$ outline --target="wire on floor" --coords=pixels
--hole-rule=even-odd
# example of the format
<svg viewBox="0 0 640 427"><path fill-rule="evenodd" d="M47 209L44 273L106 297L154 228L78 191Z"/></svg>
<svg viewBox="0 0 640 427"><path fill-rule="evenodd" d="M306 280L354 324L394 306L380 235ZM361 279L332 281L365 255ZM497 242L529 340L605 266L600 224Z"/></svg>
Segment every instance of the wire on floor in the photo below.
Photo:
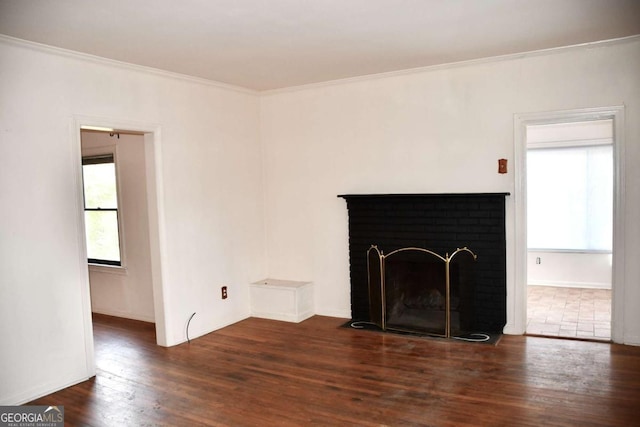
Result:
<svg viewBox="0 0 640 427"><path fill-rule="evenodd" d="M194 312L190 317L187 323L186 330L187 343L188 342L190 345L189 330L189 326L192 319L195 316L196 312Z"/></svg>
<svg viewBox="0 0 640 427"><path fill-rule="evenodd" d="M490 340L490 336L488 334L480 333L471 333L467 335L463 337L464 336L456 336L450 337L453 339L470 342L485 342Z"/></svg>
<svg viewBox="0 0 640 427"><path fill-rule="evenodd" d="M365 321L354 321L356 322L352 322L350 325L351 328L360 329L362 329L366 326L361 326L364 325L378 326L374 323Z"/></svg>

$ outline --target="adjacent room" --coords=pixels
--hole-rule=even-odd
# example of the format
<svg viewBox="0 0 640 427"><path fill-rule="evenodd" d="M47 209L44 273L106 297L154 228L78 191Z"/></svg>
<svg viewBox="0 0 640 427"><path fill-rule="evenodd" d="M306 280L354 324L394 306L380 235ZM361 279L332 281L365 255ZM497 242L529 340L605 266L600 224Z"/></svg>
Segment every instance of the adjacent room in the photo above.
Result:
<svg viewBox="0 0 640 427"><path fill-rule="evenodd" d="M614 172L614 138L611 120L592 120L533 126L527 127L527 217L528 255L527 259L528 311L527 332L531 334L611 340L611 317Z"/></svg>
<svg viewBox="0 0 640 427"><path fill-rule="evenodd" d="M68 425L629 425L636 422L640 385L640 197L640 3L633 0L342 1L250 0L188 1L0 0L0 399L0 407L57 406ZM486 333L490 342L470 342Z"/></svg>

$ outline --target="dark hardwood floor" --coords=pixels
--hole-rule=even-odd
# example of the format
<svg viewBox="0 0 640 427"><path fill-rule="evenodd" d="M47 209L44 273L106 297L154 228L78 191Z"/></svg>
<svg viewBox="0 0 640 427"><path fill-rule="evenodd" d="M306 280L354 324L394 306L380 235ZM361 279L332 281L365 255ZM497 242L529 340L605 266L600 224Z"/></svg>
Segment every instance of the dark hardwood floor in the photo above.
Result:
<svg viewBox="0 0 640 427"><path fill-rule="evenodd" d="M224 426L357 426L401 426L416 425L441 426L640 426L640 348L604 343L521 336L503 336L498 346L402 336L339 327L345 320L317 316L298 324L252 318L175 347L163 348L155 345L154 328L151 324L96 315L94 320L97 373L95 378L32 402L41 405L64 405L66 425L117 426L165 425L170 426L216 425Z"/></svg>

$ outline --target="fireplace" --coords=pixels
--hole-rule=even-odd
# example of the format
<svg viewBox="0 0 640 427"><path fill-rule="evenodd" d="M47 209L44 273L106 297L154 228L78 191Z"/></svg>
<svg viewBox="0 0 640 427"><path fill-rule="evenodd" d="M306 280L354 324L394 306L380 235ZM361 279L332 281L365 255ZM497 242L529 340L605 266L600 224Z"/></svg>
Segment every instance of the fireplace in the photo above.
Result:
<svg viewBox="0 0 640 427"><path fill-rule="evenodd" d="M353 320L376 323L389 329L412 330L432 335L447 336L452 333L480 332L501 333L506 321L506 253L505 230L505 198L509 193L458 193L454 194L395 194L373 195L340 195L346 200L349 216L349 247L351 290L351 312ZM386 268L372 278L374 283L385 282L384 293L370 294L370 264L377 261ZM384 298L384 312L379 308ZM447 279L450 286L447 300Z"/></svg>

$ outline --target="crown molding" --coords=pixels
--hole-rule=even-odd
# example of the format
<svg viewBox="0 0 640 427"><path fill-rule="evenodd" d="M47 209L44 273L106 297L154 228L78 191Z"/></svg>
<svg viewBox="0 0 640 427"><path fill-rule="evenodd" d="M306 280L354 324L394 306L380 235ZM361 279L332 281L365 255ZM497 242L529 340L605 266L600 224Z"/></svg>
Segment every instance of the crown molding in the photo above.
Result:
<svg viewBox="0 0 640 427"><path fill-rule="evenodd" d="M495 56L428 66L407 69L346 78L308 84L261 91L258 94L266 96L326 87L389 78L463 67L521 59L539 56L549 55L589 49L606 47L640 41L640 34L626 37L552 48Z"/></svg>
<svg viewBox="0 0 640 427"><path fill-rule="evenodd" d="M548 55L595 48L599 48L640 41L640 34L626 37L552 48L475 59L407 69L345 78L307 84L260 91L207 79L145 66L138 65L39 43L0 34L0 42L10 44L43 52L129 70L204 85L251 95L274 95L345 84L375 80L456 68Z"/></svg>
<svg viewBox="0 0 640 427"><path fill-rule="evenodd" d="M259 95L260 92L242 87L228 84L207 79L145 66L138 65L71 50L22 39L0 34L0 43L4 43L64 57L81 60L97 64L115 67L141 73L209 86L221 89L253 95Z"/></svg>

